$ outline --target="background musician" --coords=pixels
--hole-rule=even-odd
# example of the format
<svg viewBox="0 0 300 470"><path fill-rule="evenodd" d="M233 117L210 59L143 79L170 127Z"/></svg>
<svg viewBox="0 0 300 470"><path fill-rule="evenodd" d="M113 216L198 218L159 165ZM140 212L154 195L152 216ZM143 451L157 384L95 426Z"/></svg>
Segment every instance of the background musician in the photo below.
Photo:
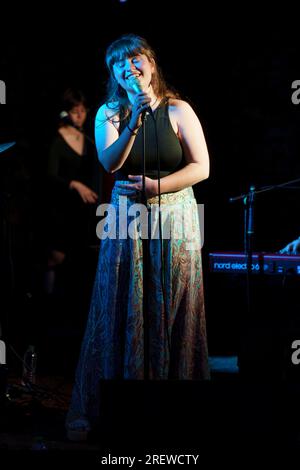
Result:
<svg viewBox="0 0 300 470"><path fill-rule="evenodd" d="M288 254L295 255L300 253L300 237L298 237L298 238L287 244L284 248L279 251L280 254Z"/></svg>

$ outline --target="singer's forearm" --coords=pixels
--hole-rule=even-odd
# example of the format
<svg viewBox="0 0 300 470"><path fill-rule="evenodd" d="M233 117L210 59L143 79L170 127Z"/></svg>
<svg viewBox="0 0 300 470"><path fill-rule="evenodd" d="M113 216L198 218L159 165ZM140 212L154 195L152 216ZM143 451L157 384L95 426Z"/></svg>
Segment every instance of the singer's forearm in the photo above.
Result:
<svg viewBox="0 0 300 470"><path fill-rule="evenodd" d="M136 135L130 132L127 126L126 126L117 140L99 154L99 159L102 164L107 172L113 173L122 167L128 157L133 145Z"/></svg>
<svg viewBox="0 0 300 470"><path fill-rule="evenodd" d="M174 173L162 178L160 182L160 189L161 193L165 193L178 191L195 184L199 182L208 178L209 174L209 168L208 164L204 164L193 162L194 163L189 163L183 168Z"/></svg>

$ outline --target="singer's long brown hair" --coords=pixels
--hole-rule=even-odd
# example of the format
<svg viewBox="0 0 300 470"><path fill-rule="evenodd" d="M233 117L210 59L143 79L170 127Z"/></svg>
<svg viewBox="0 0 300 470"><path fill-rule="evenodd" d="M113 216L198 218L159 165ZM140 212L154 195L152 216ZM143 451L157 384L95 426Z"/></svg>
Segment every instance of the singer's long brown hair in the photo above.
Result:
<svg viewBox="0 0 300 470"><path fill-rule="evenodd" d="M154 65L154 71L152 75L151 85L156 96L162 99L165 98L179 98L179 94L169 86L168 86L158 65L155 52L145 39L139 36L132 34L128 34L122 36L110 44L106 52L106 64L110 74L107 89L106 103L108 107L118 110L121 119L128 115L129 100L126 92L118 83L115 78L113 70L113 65L124 58L131 57L137 54L144 54Z"/></svg>

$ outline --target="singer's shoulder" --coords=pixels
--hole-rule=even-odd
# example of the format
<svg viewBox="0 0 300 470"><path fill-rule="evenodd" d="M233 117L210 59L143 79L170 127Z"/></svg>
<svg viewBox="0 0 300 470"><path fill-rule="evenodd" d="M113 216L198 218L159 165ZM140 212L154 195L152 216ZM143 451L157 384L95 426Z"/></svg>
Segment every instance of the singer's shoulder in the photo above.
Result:
<svg viewBox="0 0 300 470"><path fill-rule="evenodd" d="M183 111L187 110L187 111L192 109L191 105L187 102L181 99L175 98L169 98L168 103L169 103L169 107L170 109Z"/></svg>
<svg viewBox="0 0 300 470"><path fill-rule="evenodd" d="M117 102L114 102L110 103L105 103L99 107L98 111L97 111L95 119L98 123L100 121L103 122L108 121L112 121L119 116L119 106Z"/></svg>
<svg viewBox="0 0 300 470"><path fill-rule="evenodd" d="M169 99L169 110L171 114L175 117L179 118L190 117L188 118L194 117L195 119L196 115L196 114L193 108L188 102L181 99L174 98L170 98L172 99Z"/></svg>

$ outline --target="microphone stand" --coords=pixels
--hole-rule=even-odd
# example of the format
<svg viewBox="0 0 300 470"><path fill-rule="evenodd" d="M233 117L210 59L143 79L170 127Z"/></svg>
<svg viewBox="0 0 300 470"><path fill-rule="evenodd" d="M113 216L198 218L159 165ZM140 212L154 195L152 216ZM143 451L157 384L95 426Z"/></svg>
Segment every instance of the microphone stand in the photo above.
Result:
<svg viewBox="0 0 300 470"><path fill-rule="evenodd" d="M255 187L251 185L248 193L235 197L230 198L228 202L234 202L239 200L243 200L244 210L244 252L246 257L247 267L246 297L247 303L247 312L249 316L252 310L251 301L251 287L252 259L253 248L254 232L254 205L255 195L261 191L255 191Z"/></svg>
<svg viewBox="0 0 300 470"><path fill-rule="evenodd" d="M150 269L149 258L149 232L148 221L149 223L147 200L145 180L146 168L146 135L145 124L147 116L147 112L144 112L142 116L142 139L143 143L142 148L142 187L141 200L142 204L146 207L147 213L147 228L148 232L145 234L141 229L142 237L143 268L143 302L144 346L144 379L149 380L150 361L149 346L149 325L148 304L148 278Z"/></svg>
<svg viewBox="0 0 300 470"><path fill-rule="evenodd" d="M293 184L300 183L300 178L296 178L298 179L288 181L280 184L274 185L265 186L257 190L251 185L248 193L245 193L235 197L231 197L228 202L235 202L243 199L244 207L244 248L245 254L247 258L247 273L251 275L252 269L252 254L254 235L254 202L255 196L261 193L269 191L286 187L289 189L300 189L300 187L292 187L288 187Z"/></svg>
<svg viewBox="0 0 300 470"><path fill-rule="evenodd" d="M147 215L147 233L143 232L142 239L143 261L143 311L144 333L144 379L149 381L150 375L150 336L149 307L149 296L148 292L149 286L150 260L150 248L151 226L149 223L149 212L147 203L146 186L145 182L146 178L146 135L145 126L146 118L150 115L154 122L156 133L157 154L158 176L159 204L158 211L159 209L159 230L161 257L161 283L165 314L164 314L167 339L169 351L171 350L170 342L170 338L168 330L168 325L166 301L164 286L164 276L163 272L164 268L164 262L163 255L161 217L160 208L160 165L158 147L158 143L156 123L151 108L149 108L149 111L144 111L142 115L142 139L143 143L142 148L142 181L141 202L146 207Z"/></svg>
<svg viewBox="0 0 300 470"><path fill-rule="evenodd" d="M256 191L255 186L251 185L248 192L235 197L230 197L229 202L234 202L242 200L244 205L244 248L247 264L246 296L248 317L250 318L252 311L252 276L253 270L252 261L254 234L254 206L255 196L261 193L273 190L287 187L287 189L300 189L300 187L291 187L292 184L300 183L300 178L288 181L280 184L265 186L257 190ZM260 266L261 274L263 274L263 260L260 260Z"/></svg>
<svg viewBox="0 0 300 470"><path fill-rule="evenodd" d="M243 200L244 206L244 251L246 256L247 262L247 307L249 315L251 311L251 288L250 284L251 280L252 266L253 241L254 233L254 208L255 190L255 186L250 186L249 191Z"/></svg>

